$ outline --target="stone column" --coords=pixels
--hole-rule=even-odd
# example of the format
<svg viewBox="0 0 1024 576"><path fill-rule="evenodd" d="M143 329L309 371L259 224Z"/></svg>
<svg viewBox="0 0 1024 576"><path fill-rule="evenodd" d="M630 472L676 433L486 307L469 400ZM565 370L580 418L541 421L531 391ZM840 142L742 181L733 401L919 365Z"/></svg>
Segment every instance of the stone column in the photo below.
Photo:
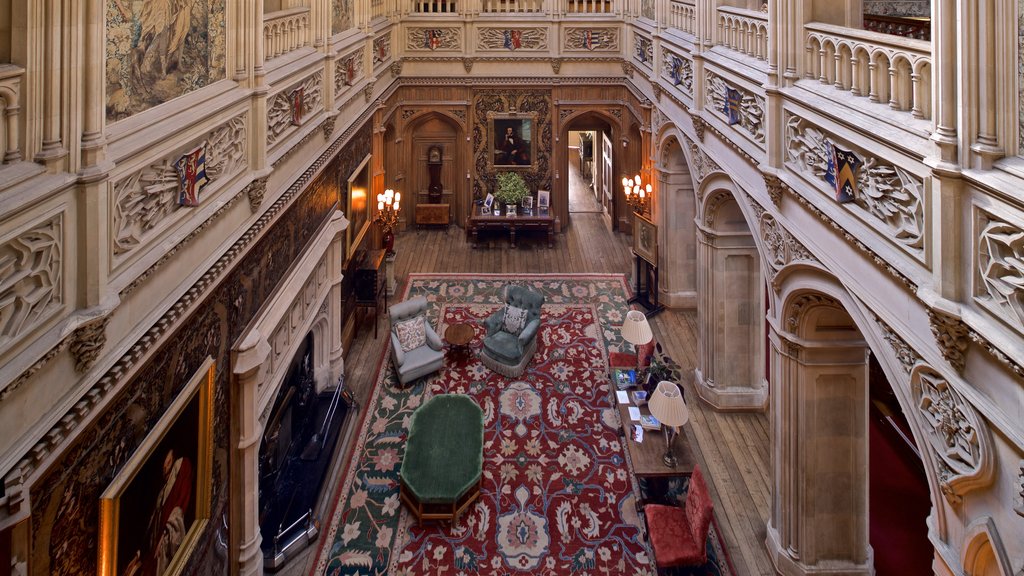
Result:
<svg viewBox="0 0 1024 576"><path fill-rule="evenodd" d="M259 473L258 452L264 425L260 422L258 392L261 369L269 357L271 349L265 338L254 329L233 355L232 363L233 371L232 433L231 438L236 450L230 474L231 484L230 498L231 522L229 555L230 559L230 575L235 576L258 576L263 574L263 555L261 549L262 536L259 525Z"/></svg>
<svg viewBox="0 0 1024 576"><path fill-rule="evenodd" d="M697 277L699 347L698 365L695 370L695 385L699 396L715 408L721 410L763 410L767 401L767 386L762 377L763 322L759 259L752 237L747 233L717 232L698 225Z"/></svg>
<svg viewBox="0 0 1024 576"><path fill-rule="evenodd" d="M663 168L657 172L658 203L661 216L661 259L664 264L660 278L662 294L659 301L672 308L695 308L697 304L697 241L694 224L696 205L692 180L682 158L683 165ZM677 147L673 147L681 158L683 153ZM668 158L662 158L662 163L669 162Z"/></svg>
<svg viewBox="0 0 1024 576"><path fill-rule="evenodd" d="M329 329L326 335L330 340L324 346L328 350L329 366L329 383L332 387L340 378L344 372L342 306L342 281L344 273L343 264L345 258L344 238L349 222L341 211L336 211L334 218L342 219L338 224L337 233L329 249L328 262L328 269L332 279L332 283L328 298L328 314Z"/></svg>
<svg viewBox="0 0 1024 576"><path fill-rule="evenodd" d="M771 510L766 544L776 569L785 576L816 574L873 575L873 557L868 538L868 444L867 427L868 347L861 341L810 342L780 331L773 322L770 333L773 398L771 405L772 463L771 486Z"/></svg>

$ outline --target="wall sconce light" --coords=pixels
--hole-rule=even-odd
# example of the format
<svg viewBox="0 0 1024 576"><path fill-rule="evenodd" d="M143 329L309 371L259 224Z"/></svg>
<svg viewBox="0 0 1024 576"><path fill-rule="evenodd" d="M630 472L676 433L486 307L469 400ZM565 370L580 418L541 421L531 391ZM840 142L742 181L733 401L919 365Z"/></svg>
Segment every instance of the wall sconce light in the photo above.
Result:
<svg viewBox="0 0 1024 576"><path fill-rule="evenodd" d="M632 208L635 213L642 214L645 212L646 206L652 192L652 184L642 185L641 177L638 173L633 179L627 178L622 178L622 183L625 196L627 202Z"/></svg>

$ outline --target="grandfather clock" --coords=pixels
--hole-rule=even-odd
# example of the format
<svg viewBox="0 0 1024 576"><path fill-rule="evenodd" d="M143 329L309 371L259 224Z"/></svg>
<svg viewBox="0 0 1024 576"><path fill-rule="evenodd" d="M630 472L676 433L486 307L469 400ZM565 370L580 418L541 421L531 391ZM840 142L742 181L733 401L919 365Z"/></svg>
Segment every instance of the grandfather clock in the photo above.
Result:
<svg viewBox="0 0 1024 576"><path fill-rule="evenodd" d="M438 204L442 201L443 187L441 183L442 153L441 147L435 144L429 148L428 155L428 164L429 178L428 193L429 203L434 204Z"/></svg>
<svg viewBox="0 0 1024 576"><path fill-rule="evenodd" d="M417 226L424 225L449 225L450 221L449 203L442 203L443 195L443 185L441 181L441 172L443 161L443 150L441 146L436 144L429 147L427 157L429 183L427 188L428 198L428 203L420 203L416 205L415 217Z"/></svg>

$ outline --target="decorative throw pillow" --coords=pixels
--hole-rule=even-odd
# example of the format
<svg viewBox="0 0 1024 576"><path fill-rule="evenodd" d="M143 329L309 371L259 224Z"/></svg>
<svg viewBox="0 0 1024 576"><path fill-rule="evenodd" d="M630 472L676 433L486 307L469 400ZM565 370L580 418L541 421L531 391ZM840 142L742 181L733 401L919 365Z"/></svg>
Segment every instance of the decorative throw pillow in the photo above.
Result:
<svg viewBox="0 0 1024 576"><path fill-rule="evenodd" d="M417 317L395 323L394 329L403 353L419 347L426 343L426 338L424 320L422 316L415 316Z"/></svg>
<svg viewBox="0 0 1024 576"><path fill-rule="evenodd" d="M503 321L504 331L517 336L522 331L526 324L528 311L508 304L505 308Z"/></svg>

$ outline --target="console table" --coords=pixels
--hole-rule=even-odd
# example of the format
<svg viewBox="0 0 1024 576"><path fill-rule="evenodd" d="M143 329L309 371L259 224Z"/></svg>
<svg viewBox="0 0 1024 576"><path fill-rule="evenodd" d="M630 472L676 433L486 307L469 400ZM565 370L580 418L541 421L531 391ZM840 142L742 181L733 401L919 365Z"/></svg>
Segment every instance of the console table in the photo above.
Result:
<svg viewBox="0 0 1024 576"><path fill-rule="evenodd" d="M536 230L544 231L547 236L547 245L549 249L553 246L556 227L559 223L558 218L551 214L541 215L535 213L531 215L517 215L513 216L503 215L497 216L490 214L480 214L480 207L474 207L473 213L467 218L466 227L467 235L471 235L473 248L478 247L478 233L482 230L508 230L511 248L516 248L516 238L517 232Z"/></svg>

